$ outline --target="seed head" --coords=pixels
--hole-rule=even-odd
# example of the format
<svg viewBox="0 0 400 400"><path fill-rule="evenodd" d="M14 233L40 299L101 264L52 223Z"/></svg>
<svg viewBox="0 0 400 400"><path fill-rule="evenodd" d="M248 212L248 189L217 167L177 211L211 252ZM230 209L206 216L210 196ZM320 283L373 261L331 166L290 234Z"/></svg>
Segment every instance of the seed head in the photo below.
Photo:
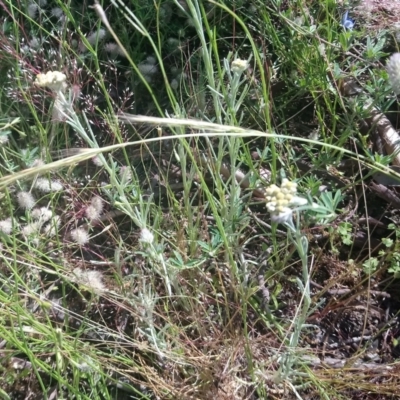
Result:
<svg viewBox="0 0 400 400"><path fill-rule="evenodd" d="M56 235L58 231L58 229L61 223L61 219L60 216L56 215L51 219L51 220L44 228L44 232L47 236L51 237Z"/></svg>
<svg viewBox="0 0 400 400"><path fill-rule="evenodd" d="M27 13L30 18L35 19L37 15L39 9L38 5L34 3L29 3L27 9Z"/></svg>
<svg viewBox="0 0 400 400"><path fill-rule="evenodd" d="M64 13L62 9L63 8L58 7L54 7L56 8L51 9L51 15L55 17L60 18L64 15Z"/></svg>
<svg viewBox="0 0 400 400"><path fill-rule="evenodd" d="M21 231L22 231L23 236L26 238L30 236L36 236L39 234L42 224L40 221L37 221L33 222L24 226Z"/></svg>
<svg viewBox="0 0 400 400"><path fill-rule="evenodd" d="M104 205L103 199L99 196L94 196L91 200L91 205L95 208L99 215L101 214L103 209Z"/></svg>
<svg viewBox="0 0 400 400"><path fill-rule="evenodd" d="M138 65L139 72L140 71L143 75L150 76L156 74L158 71L158 69L156 65L149 63L142 63Z"/></svg>
<svg viewBox="0 0 400 400"><path fill-rule="evenodd" d="M36 208L31 211L31 217L36 220L38 220L42 222L46 222L50 220L52 217L52 211L50 210L46 207L42 207L40 208Z"/></svg>
<svg viewBox="0 0 400 400"><path fill-rule="evenodd" d="M2 146L8 143L9 139L8 134L1 134L0 137L0 146Z"/></svg>
<svg viewBox="0 0 400 400"><path fill-rule="evenodd" d="M80 268L74 268L73 272L76 278L77 283L87 287L97 293L105 292L105 287L102 281L102 276L101 272L93 270L86 271Z"/></svg>
<svg viewBox="0 0 400 400"><path fill-rule="evenodd" d="M73 230L70 232L71 239L80 246L82 246L89 242L89 235L87 231L82 228L78 228Z"/></svg>
<svg viewBox="0 0 400 400"><path fill-rule="evenodd" d="M102 160L99 156L96 156L92 158L92 160L93 164L99 167L102 167L104 164Z"/></svg>
<svg viewBox="0 0 400 400"><path fill-rule="evenodd" d="M106 35L106 30L102 28L101 28L97 31L92 33L87 36L87 40L92 46L96 44L97 40L100 41L104 39Z"/></svg>
<svg viewBox="0 0 400 400"><path fill-rule="evenodd" d="M20 207L24 209L31 209L35 205L36 201L34 197L30 192L22 191L17 194L17 200Z"/></svg>
<svg viewBox="0 0 400 400"><path fill-rule="evenodd" d="M0 231L7 235L8 235L11 233L12 229L12 222L11 218L6 218L8 219L2 220L0 222Z"/></svg>
<svg viewBox="0 0 400 400"><path fill-rule="evenodd" d="M104 46L105 51L110 54L111 57L115 57L120 56L126 57L125 53L119 45L113 42L108 42L110 43L106 43Z"/></svg>
<svg viewBox="0 0 400 400"><path fill-rule="evenodd" d="M35 183L35 188L44 193L47 193L61 191L63 188L62 184L59 181L55 180L53 181L47 178L38 178Z"/></svg>
<svg viewBox="0 0 400 400"><path fill-rule="evenodd" d="M400 53L394 53L389 59L386 67L388 74L390 84L395 94L400 94Z"/></svg>

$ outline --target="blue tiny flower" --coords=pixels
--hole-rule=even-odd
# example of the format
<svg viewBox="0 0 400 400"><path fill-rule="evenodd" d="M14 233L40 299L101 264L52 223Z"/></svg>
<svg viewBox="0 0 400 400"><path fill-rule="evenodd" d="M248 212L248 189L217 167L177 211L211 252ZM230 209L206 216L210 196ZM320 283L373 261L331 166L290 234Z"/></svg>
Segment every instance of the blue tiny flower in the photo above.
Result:
<svg viewBox="0 0 400 400"><path fill-rule="evenodd" d="M352 30L354 26L355 23L354 20L348 17L349 11L347 10L343 15L342 17L341 24L346 30Z"/></svg>

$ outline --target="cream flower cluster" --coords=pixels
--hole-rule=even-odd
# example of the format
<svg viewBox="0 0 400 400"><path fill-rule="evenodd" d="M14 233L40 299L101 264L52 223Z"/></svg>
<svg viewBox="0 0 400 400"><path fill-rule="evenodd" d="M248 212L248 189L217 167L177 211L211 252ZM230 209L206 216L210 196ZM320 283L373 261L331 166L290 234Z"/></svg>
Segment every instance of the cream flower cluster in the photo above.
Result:
<svg viewBox="0 0 400 400"><path fill-rule="evenodd" d="M232 60L231 68L232 72L237 73L235 74L240 74L245 71L248 67L249 65L247 61L248 60L237 59L233 61Z"/></svg>
<svg viewBox="0 0 400 400"><path fill-rule="evenodd" d="M58 71L49 71L45 74L38 74L36 78L35 84L40 87L46 87L56 92L60 91L64 91L64 90L66 86L66 75Z"/></svg>
<svg viewBox="0 0 400 400"><path fill-rule="evenodd" d="M270 212L272 219L276 222L284 222L291 218L292 214L292 207L300 206L307 204L307 200L303 198L297 196L297 184L288 180L289 179L283 179L281 186L281 188L273 184L266 189L266 209Z"/></svg>

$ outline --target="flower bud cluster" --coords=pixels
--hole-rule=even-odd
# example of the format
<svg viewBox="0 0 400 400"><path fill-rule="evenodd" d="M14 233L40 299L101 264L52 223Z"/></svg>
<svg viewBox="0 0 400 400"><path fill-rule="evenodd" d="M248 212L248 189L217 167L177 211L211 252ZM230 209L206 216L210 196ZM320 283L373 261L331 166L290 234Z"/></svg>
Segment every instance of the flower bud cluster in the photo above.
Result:
<svg viewBox="0 0 400 400"><path fill-rule="evenodd" d="M248 61L247 60L237 59L233 61L232 60L231 68L232 72L240 75L242 73L249 67Z"/></svg>
<svg viewBox="0 0 400 400"><path fill-rule="evenodd" d="M307 204L307 200L303 198L297 196L297 184L288 180L289 179L283 179L281 186L281 188L273 184L266 189L266 208L270 213L272 218L277 222L283 222L289 218L291 218L292 212L291 206L293 207Z"/></svg>
<svg viewBox="0 0 400 400"><path fill-rule="evenodd" d="M38 74L36 78L35 84L40 87L46 87L56 92L60 91L64 91L66 86L66 75L60 72L56 71L49 71L45 74Z"/></svg>

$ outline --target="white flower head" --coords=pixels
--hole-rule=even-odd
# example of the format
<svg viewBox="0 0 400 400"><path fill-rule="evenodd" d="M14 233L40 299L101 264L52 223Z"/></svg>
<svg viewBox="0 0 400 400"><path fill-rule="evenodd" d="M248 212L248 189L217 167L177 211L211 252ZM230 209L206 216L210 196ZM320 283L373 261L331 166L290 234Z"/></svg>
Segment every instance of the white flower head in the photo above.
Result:
<svg viewBox="0 0 400 400"><path fill-rule="evenodd" d="M268 187L265 192L266 194L266 207L270 214L273 222L281 223L288 222L292 219L293 208L308 204L307 200L301 197L297 196L297 184L286 179L283 179L281 187L273 184Z"/></svg>
<svg viewBox="0 0 400 400"><path fill-rule="evenodd" d="M78 228L73 230L70 232L71 239L80 246L82 246L89 242L89 238L90 239L88 232L84 229L82 228Z"/></svg>
<svg viewBox="0 0 400 400"><path fill-rule="evenodd" d="M35 84L40 87L46 87L56 92L60 91L62 92L65 90L66 86L66 75L58 71L49 71L45 74L38 74L35 81Z"/></svg>
<svg viewBox="0 0 400 400"><path fill-rule="evenodd" d="M390 84L395 94L400 94L400 53L394 53L388 60L386 68L388 73L389 79Z"/></svg>
<svg viewBox="0 0 400 400"><path fill-rule="evenodd" d="M232 62L231 67L232 72L240 75L241 74L249 67L247 60L237 59Z"/></svg>
<svg viewBox="0 0 400 400"><path fill-rule="evenodd" d="M152 244L154 240L154 236L147 228L143 228L141 231L140 237L140 241L144 243L151 244Z"/></svg>

